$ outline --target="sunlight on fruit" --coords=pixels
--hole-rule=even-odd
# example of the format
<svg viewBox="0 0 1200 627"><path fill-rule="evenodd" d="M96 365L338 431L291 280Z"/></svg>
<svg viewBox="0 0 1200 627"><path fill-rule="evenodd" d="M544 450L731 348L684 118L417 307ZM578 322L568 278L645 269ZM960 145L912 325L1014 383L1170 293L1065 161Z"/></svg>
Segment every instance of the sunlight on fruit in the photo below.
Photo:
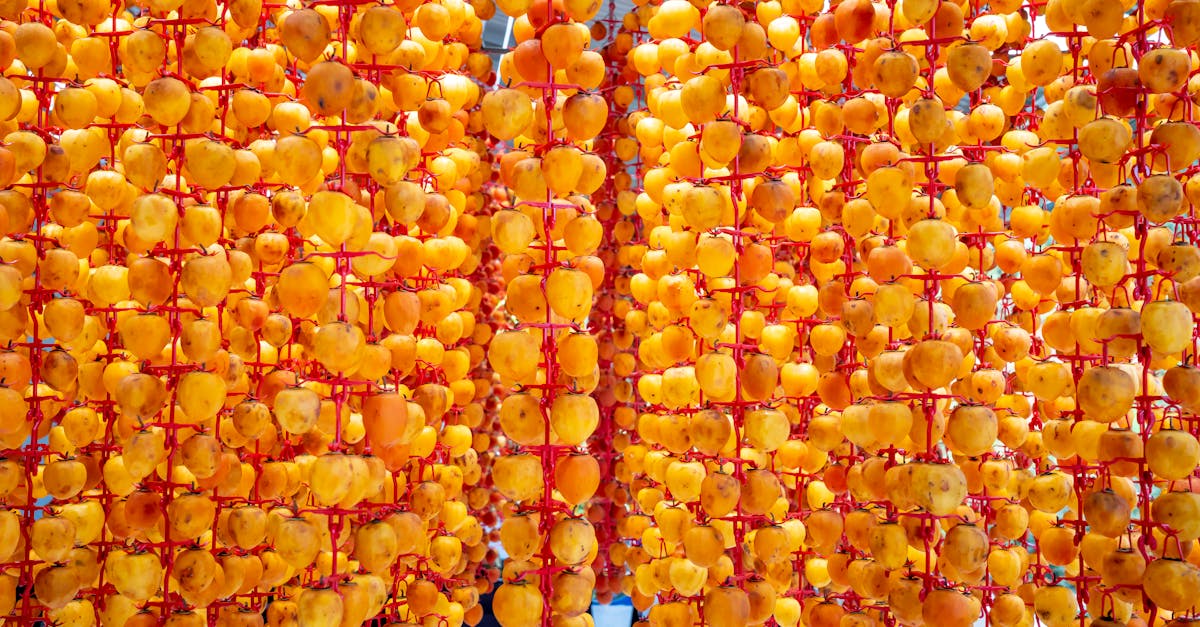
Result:
<svg viewBox="0 0 1200 627"><path fill-rule="evenodd" d="M0 619L25 627L314 627L478 625L489 610L503 627L593 627L592 606L628 596L642 627L1183 626L1200 617L1200 442L1196 315L1200 310L1200 130L1200 4L1197 0L899 1L514 0L270 3L254 0L0 0L0 500Z"/></svg>

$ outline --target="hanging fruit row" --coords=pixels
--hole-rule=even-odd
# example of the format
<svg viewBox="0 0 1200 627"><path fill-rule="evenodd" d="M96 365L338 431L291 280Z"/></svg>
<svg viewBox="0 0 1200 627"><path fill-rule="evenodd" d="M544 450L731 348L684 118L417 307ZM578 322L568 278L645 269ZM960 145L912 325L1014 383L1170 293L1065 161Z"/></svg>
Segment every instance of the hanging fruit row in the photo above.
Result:
<svg viewBox="0 0 1200 627"><path fill-rule="evenodd" d="M844 0L837 4L773 2L743 5L668 0L636 7L607 51L626 60L622 80L637 82L645 98L621 118L614 150L637 173L637 184L617 199L624 220L613 229L627 281L616 285L633 342L635 394L626 395L616 472L630 505L620 524L627 591L650 625L975 625L1152 625L1189 621L1200 584L1193 534L1194 472L1200 456L1193 406L1197 261L1193 184L1200 142L1193 111L1197 6L1190 3L977 3Z"/></svg>

